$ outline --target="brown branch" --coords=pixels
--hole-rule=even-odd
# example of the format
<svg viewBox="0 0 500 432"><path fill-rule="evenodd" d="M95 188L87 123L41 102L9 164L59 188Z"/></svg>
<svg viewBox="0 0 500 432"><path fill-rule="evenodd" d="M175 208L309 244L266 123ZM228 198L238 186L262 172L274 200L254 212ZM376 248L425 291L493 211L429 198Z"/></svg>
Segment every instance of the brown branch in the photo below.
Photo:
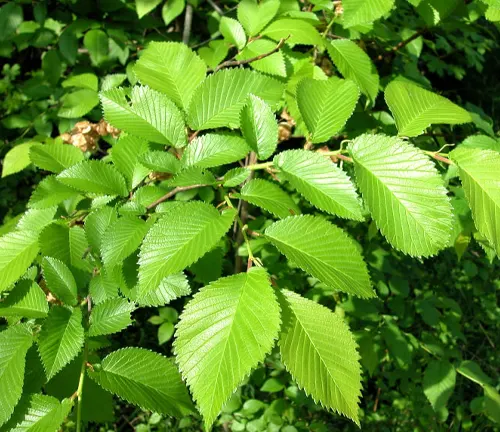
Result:
<svg viewBox="0 0 500 432"><path fill-rule="evenodd" d="M263 59L275 53L280 50L285 43L290 37L290 35L285 38L281 38L279 42L274 49L268 52L249 59L243 60L229 60L222 63L213 70L209 69L208 72L216 72L223 68L244 65L256 61Z"/></svg>
<svg viewBox="0 0 500 432"><path fill-rule="evenodd" d="M185 12L185 16L183 34L182 40L184 44L188 45L189 43L190 38L191 34L191 30L193 14L193 9L192 5L188 3L186 6Z"/></svg>
<svg viewBox="0 0 500 432"><path fill-rule="evenodd" d="M454 163L449 159L442 156L437 153L430 152L426 154L428 154L435 159L445 163L449 165L454 165Z"/></svg>
<svg viewBox="0 0 500 432"><path fill-rule="evenodd" d="M423 28L414 33L413 35L405 40L400 42L395 46L392 49L393 53L403 48L410 43L419 37L427 31L427 28Z"/></svg>
<svg viewBox="0 0 500 432"><path fill-rule="evenodd" d="M353 162L353 159L352 158L341 154L334 155L337 157L337 158L351 163Z"/></svg>
<svg viewBox="0 0 500 432"><path fill-rule="evenodd" d="M194 189L201 187L208 186L204 184L196 184L194 185L187 186L181 187L177 187L173 189L152 203L147 206L146 209L149 210L155 207L159 204L167 200L176 194L180 192L181 192Z"/></svg>

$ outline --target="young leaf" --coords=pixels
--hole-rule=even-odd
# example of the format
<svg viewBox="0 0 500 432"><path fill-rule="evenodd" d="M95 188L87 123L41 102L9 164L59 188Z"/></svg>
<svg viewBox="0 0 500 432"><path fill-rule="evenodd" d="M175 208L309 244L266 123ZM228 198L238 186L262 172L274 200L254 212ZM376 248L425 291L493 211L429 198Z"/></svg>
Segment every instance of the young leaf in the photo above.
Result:
<svg viewBox="0 0 500 432"><path fill-rule="evenodd" d="M132 299L142 306L162 306L169 303L173 300L191 293L189 283L186 277L183 273L179 273L170 275L164 278L156 289L142 296L137 296L137 286L132 290L131 297Z"/></svg>
<svg viewBox="0 0 500 432"><path fill-rule="evenodd" d="M177 363L190 388L204 418L205 427L208 431L224 405L231 395L255 366L262 361L273 346L278 333L280 322L280 310L266 271L261 268L252 268L247 272L220 279L202 288L186 306L177 325L176 339L174 345Z"/></svg>
<svg viewBox="0 0 500 432"><path fill-rule="evenodd" d="M297 101L300 112L310 134L310 139L312 143L318 143L325 142L335 134L341 130L355 109L359 96L359 91L357 86L352 80L343 80L333 77L327 80L317 80L305 78L299 82L297 89Z"/></svg>
<svg viewBox="0 0 500 432"><path fill-rule="evenodd" d="M123 176L118 172L114 166L105 163L101 161L93 160L88 160L72 166L63 171L57 176L57 180L64 184L72 187L83 192L99 194L103 194L127 196L128 192Z"/></svg>
<svg viewBox="0 0 500 432"><path fill-rule="evenodd" d="M183 115L177 106L163 94L144 86L134 86L130 95L131 105L126 98L127 92L122 88L116 88L100 93L101 101L105 119L115 127L121 129L130 134L146 140L177 147L181 147L187 144L187 140Z"/></svg>
<svg viewBox="0 0 500 432"><path fill-rule="evenodd" d="M119 219L107 228L103 236L101 250L103 261L106 267L112 267L119 264L136 250L140 245L149 228L150 224L148 224L143 220L135 217L127 216Z"/></svg>
<svg viewBox="0 0 500 432"><path fill-rule="evenodd" d="M39 183L30 198L28 205L29 208L39 209L43 209L57 205L67 199L78 196L78 192L74 189L59 182L55 176L48 176Z"/></svg>
<svg viewBox="0 0 500 432"><path fill-rule="evenodd" d="M168 152L164 151L149 151L142 154L139 158L139 162L150 170L157 172L162 172L175 174L180 170L181 164L179 160L172 154ZM186 148L185 153L192 145L191 143L190 146Z"/></svg>
<svg viewBox="0 0 500 432"><path fill-rule="evenodd" d="M247 97L251 93L261 98L273 107L277 105L283 93L283 85L277 80L246 69L225 69L209 76L195 91L191 100L188 113L188 122L191 128L201 130L219 127L226 127L235 128L239 127L239 114L246 101Z"/></svg>
<svg viewBox="0 0 500 432"><path fill-rule="evenodd" d="M423 152L398 138L381 135L369 135L365 134L357 138L348 147L354 161L357 184L370 211L381 232L394 247L412 256L432 256L448 245L453 221L451 204L441 178L434 165ZM401 173L412 173L403 177Z"/></svg>
<svg viewBox="0 0 500 432"><path fill-rule="evenodd" d="M255 0L243 0L238 3L237 12L237 16L238 20L242 25L246 31L247 35L250 37L257 35L274 17L278 11L280 4L279 0L266 0L259 3Z"/></svg>
<svg viewBox="0 0 500 432"><path fill-rule="evenodd" d="M228 17L222 16L220 21L219 30L226 41L236 46L240 50L244 47L246 43L246 39L245 32L241 24L236 20Z"/></svg>
<svg viewBox="0 0 500 432"><path fill-rule="evenodd" d="M275 166L281 170L283 178L289 182L312 204L319 209L343 218L358 220L363 220L361 202L351 181L345 172L332 163L330 159L318 153L301 150L290 150L282 152L275 156L274 161Z"/></svg>
<svg viewBox="0 0 500 432"><path fill-rule="evenodd" d="M29 156L30 148L37 144L31 142L16 145L8 151L3 160L2 171L1 177L3 178L9 175L14 174L20 171L29 166L31 161Z"/></svg>
<svg viewBox="0 0 500 432"><path fill-rule="evenodd" d="M141 156L149 150L147 141L130 135L120 137L117 143L113 145L111 156L114 165L126 179L128 188L136 188L140 183L149 173L149 169L141 164Z"/></svg>
<svg viewBox="0 0 500 432"><path fill-rule="evenodd" d="M82 152L79 148L69 144L54 143L50 144L35 144L30 149L30 158L33 163L40 168L56 173L59 173L65 169L84 160L84 156Z"/></svg>
<svg viewBox="0 0 500 432"><path fill-rule="evenodd" d="M105 335L119 332L132 323L130 314L136 309L135 305L127 300L122 298L113 298L105 301L95 306L92 310L90 317L89 336L94 336Z"/></svg>
<svg viewBox="0 0 500 432"><path fill-rule="evenodd" d="M277 51L258 60L255 60L249 63L250 67L255 70L268 74L283 77L287 76L285 56L281 51ZM236 60L248 60L268 53L276 48L276 42L263 38L250 41L243 50L236 55Z"/></svg>
<svg viewBox="0 0 500 432"><path fill-rule="evenodd" d="M103 388L129 402L139 406L143 409L180 417L194 411L186 388L176 367L170 359L142 348L124 348L109 354L102 362L100 367L88 372L89 376Z"/></svg>
<svg viewBox="0 0 500 432"><path fill-rule="evenodd" d="M248 177L251 171L245 168L234 168L226 172L224 176L224 187L234 187L239 185L245 181Z"/></svg>
<svg viewBox="0 0 500 432"><path fill-rule="evenodd" d="M0 292L6 290L11 284L19 279L24 273L37 255L39 250L37 239L37 233L33 231L14 231L0 237Z"/></svg>
<svg viewBox="0 0 500 432"><path fill-rule="evenodd" d="M235 211L231 209L226 211L221 214L211 205L196 201L187 203L172 213L168 213L153 226L147 234L141 247L139 262L139 286L137 296L142 297L148 293L157 289L163 279L167 276L177 273L196 261L213 248L218 241L227 231L232 224L235 216Z"/></svg>
<svg viewBox="0 0 500 432"><path fill-rule="evenodd" d="M78 354L83 345L84 339L84 330L82 324L82 313L80 308L71 309L61 306L54 306L50 311L48 316L44 322L38 341L38 349L49 381L55 375Z"/></svg>
<svg viewBox="0 0 500 432"><path fill-rule="evenodd" d="M257 154L259 159L264 160L270 157L276 149L278 141L278 127L275 116L270 106L260 98L250 94L247 102L240 114L240 122L242 134L248 144Z"/></svg>
<svg viewBox="0 0 500 432"><path fill-rule="evenodd" d="M230 44L223 40L213 40L206 46L200 47L197 54L201 57L208 67L215 69L226 57L228 53Z"/></svg>
<svg viewBox="0 0 500 432"><path fill-rule="evenodd" d="M35 282L27 279L19 281L13 289L9 293L7 297L4 301L0 303L0 316L5 317L16 316L30 318L43 318L47 316L48 312L48 306L45 294L38 284Z"/></svg>
<svg viewBox="0 0 500 432"><path fill-rule="evenodd" d="M2 397L0 404L0 425L4 424L11 416L17 403L21 397L24 377L26 353L32 344L33 338L26 324L18 324L8 328L0 333L0 393Z"/></svg>
<svg viewBox="0 0 500 432"><path fill-rule="evenodd" d="M298 19L282 18L273 22L268 26L261 33L262 36L266 36L277 41L281 39L289 37L286 44L293 45L317 45L322 46L324 41L319 33L313 25L306 21Z"/></svg>
<svg viewBox="0 0 500 432"><path fill-rule="evenodd" d="M109 226L113 224L118 219L117 214L115 209L111 207L106 206L96 210L95 210L88 215L85 220L85 234L91 246L96 252L100 250L103 236Z"/></svg>
<svg viewBox="0 0 500 432"><path fill-rule="evenodd" d="M169 0L163 5L162 12L162 17L166 27L178 16L182 13L185 7L185 0Z"/></svg>
<svg viewBox="0 0 500 432"><path fill-rule="evenodd" d="M141 83L149 86L153 89L163 93L180 107L186 111L190 100L195 89L204 79L206 74L206 67L203 61L188 47L185 44L176 42L150 42L147 47L142 53L133 70L141 82Z"/></svg>
<svg viewBox="0 0 500 432"><path fill-rule="evenodd" d="M377 96L379 85L379 76L375 68L368 55L353 41L346 39L337 39L326 45L328 53L335 65L343 76L354 81L358 86L361 92L366 95L373 104Z"/></svg>
<svg viewBox="0 0 500 432"><path fill-rule="evenodd" d="M423 379L423 386L425 395L431 404L435 412L437 413L446 407L447 402L452 394L455 387L456 375L455 367L447 361L441 360L434 360L430 362L425 371Z"/></svg>
<svg viewBox="0 0 500 432"><path fill-rule="evenodd" d="M334 410L353 420L359 427L358 408L358 403L361 392L361 371L356 344L349 329L340 316L323 306L302 297L296 293L286 290L282 290L279 296L282 312L283 325L279 340L280 351L283 363L301 388L315 400L320 402L325 407Z"/></svg>
<svg viewBox="0 0 500 432"><path fill-rule="evenodd" d="M244 185L238 197L262 208L266 210L280 218L285 218L292 215L297 215L301 213L299 208L288 194L275 184L261 179L253 179Z"/></svg>
<svg viewBox="0 0 500 432"><path fill-rule="evenodd" d="M57 399L51 396L40 394L33 394L28 396L22 413L20 417L15 419L16 421L9 430L13 432L24 431L40 432L45 431L50 432L58 430L63 422L70 413L73 403L70 399L65 399L61 402ZM8 423L10 424L14 418Z"/></svg>
<svg viewBox="0 0 500 432"><path fill-rule="evenodd" d="M233 133L223 132L219 133L209 133L195 138L185 150L182 157L182 162L185 167L194 166L204 168L209 168L221 165L232 163L244 158L249 153L250 149L244 139L240 136Z"/></svg>
<svg viewBox="0 0 500 432"><path fill-rule="evenodd" d="M394 80L385 88L385 99L395 119L399 135L404 136L417 136L421 134L432 124L460 124L472 121L471 115L465 110L444 97L424 89L417 85L404 81Z"/></svg>
<svg viewBox="0 0 500 432"><path fill-rule="evenodd" d="M60 300L65 303L74 306L76 303L78 293L75 279L69 268L61 261L55 258L48 257L44 257L42 262L43 276L47 284L47 288Z"/></svg>
<svg viewBox="0 0 500 432"><path fill-rule="evenodd" d="M385 15L394 7L394 0L344 0L342 4L343 10L343 26L346 28L366 24L371 24Z"/></svg>
<svg viewBox="0 0 500 432"><path fill-rule="evenodd" d="M370 279L366 265L360 253L358 245L344 231L322 218L309 215L294 216L274 223L266 229L265 236L291 261L302 269L330 287L334 289L364 298L374 297L375 293L371 287Z"/></svg>
<svg viewBox="0 0 500 432"><path fill-rule="evenodd" d="M500 257L500 153L490 150L486 150L463 148L456 148L450 155L455 162L457 163L460 177L467 200L471 208L474 221L479 232L488 239L495 251Z"/></svg>

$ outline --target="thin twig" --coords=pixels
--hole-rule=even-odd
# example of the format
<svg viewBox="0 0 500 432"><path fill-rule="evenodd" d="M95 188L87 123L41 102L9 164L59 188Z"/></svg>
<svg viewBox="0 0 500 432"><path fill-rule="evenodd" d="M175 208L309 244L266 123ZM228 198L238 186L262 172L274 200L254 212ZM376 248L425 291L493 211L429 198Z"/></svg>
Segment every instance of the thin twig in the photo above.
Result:
<svg viewBox="0 0 500 432"><path fill-rule="evenodd" d="M207 1L212 7L219 15L224 15L224 11L212 0L207 0Z"/></svg>
<svg viewBox="0 0 500 432"><path fill-rule="evenodd" d="M353 161L353 159L352 158L341 154L337 154L336 157L339 159L352 163Z"/></svg>
<svg viewBox="0 0 500 432"><path fill-rule="evenodd" d="M428 28L423 28L414 33L412 36L400 42L391 49L394 53L403 48L410 43L419 37L428 30L426 29Z"/></svg>
<svg viewBox="0 0 500 432"><path fill-rule="evenodd" d="M185 13L184 25L183 34L183 43L187 45L188 45L191 33L191 29L193 14L193 9L192 5L188 3L186 6Z"/></svg>
<svg viewBox="0 0 500 432"><path fill-rule="evenodd" d="M149 210L155 207L159 204L167 200L176 194L180 192L181 192L194 189L201 187L207 186L208 185L200 184L197 184L188 186L181 187L177 187L173 189L152 203L147 206L146 209Z"/></svg>
<svg viewBox="0 0 500 432"><path fill-rule="evenodd" d="M244 65L256 61L263 59L275 53L280 50L285 43L290 37L290 35L285 38L281 38L279 42L274 49L266 53L248 59L242 60L230 60L222 63L212 72L216 72L223 68ZM210 73L213 70L209 70Z"/></svg>
<svg viewBox="0 0 500 432"><path fill-rule="evenodd" d="M437 152L424 151L427 154L433 158L449 165L454 165L454 163L449 159L443 156L442 156Z"/></svg>

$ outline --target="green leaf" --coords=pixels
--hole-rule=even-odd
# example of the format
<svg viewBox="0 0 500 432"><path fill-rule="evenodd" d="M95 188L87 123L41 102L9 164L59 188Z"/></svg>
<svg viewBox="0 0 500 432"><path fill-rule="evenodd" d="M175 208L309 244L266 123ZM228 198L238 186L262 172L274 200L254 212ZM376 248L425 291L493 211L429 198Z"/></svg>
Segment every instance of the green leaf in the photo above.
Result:
<svg viewBox="0 0 500 432"><path fill-rule="evenodd" d="M250 149L244 139L240 136L233 133L223 132L221 133L209 133L195 138L186 148L182 157L182 162L184 166L195 166L203 168L208 168L235 162L244 158L249 153Z"/></svg>
<svg viewBox="0 0 500 432"><path fill-rule="evenodd" d="M236 20L228 17L222 16L220 20L219 26L219 30L226 41L234 45L240 50L246 45L246 39L245 32L241 24Z"/></svg>
<svg viewBox="0 0 500 432"><path fill-rule="evenodd" d="M99 368L88 372L90 377L106 390L129 402L139 406L143 409L180 417L194 411L186 388L174 363L168 358L141 348L124 348L109 354L102 362Z"/></svg>
<svg viewBox="0 0 500 432"><path fill-rule="evenodd" d="M429 363L424 374L423 381L424 393L431 404L435 412L438 412L445 408L447 403L455 388L456 376L455 368L448 361L442 360L434 360Z"/></svg>
<svg viewBox="0 0 500 432"><path fill-rule="evenodd" d="M165 26L167 26L177 17L182 13L185 7L185 0L167 0L162 8L162 16Z"/></svg>
<svg viewBox="0 0 500 432"><path fill-rule="evenodd" d="M109 74L102 78L101 89L103 91L109 90L113 88L115 88L119 86L127 79L127 75L125 74L115 73L117 74Z"/></svg>
<svg viewBox="0 0 500 432"><path fill-rule="evenodd" d="M139 162L150 170L157 172L162 172L175 174L180 170L181 164L179 160L172 154L168 152L162 151L149 151L142 154L139 158ZM187 150L194 144L190 144L190 146L186 148L185 152L189 151Z"/></svg>
<svg viewBox="0 0 500 432"><path fill-rule="evenodd" d="M143 220L138 218L129 216L120 218L108 227L103 236L101 250L103 261L106 267L112 267L121 263L139 247L148 230L150 225Z"/></svg>
<svg viewBox="0 0 500 432"><path fill-rule="evenodd" d="M485 407L485 411L488 416L495 422L500 424L500 395L495 388L487 384L484 388L485 402L484 401Z"/></svg>
<svg viewBox="0 0 500 432"><path fill-rule="evenodd" d="M243 0L238 3L237 12L238 21L240 22L246 31L247 35L251 37L257 35L274 17L278 11L280 4L279 0L266 0L259 3L255 0Z"/></svg>
<svg viewBox="0 0 500 432"><path fill-rule="evenodd" d="M249 176L251 171L245 168L234 168L226 172L224 176L224 187L234 187L239 185L245 181Z"/></svg>
<svg viewBox="0 0 500 432"><path fill-rule="evenodd" d="M16 316L30 318L43 318L47 316L48 312L48 306L45 294L38 284L36 282L29 280L21 280L16 285L9 293L9 294L0 305L0 316L7 317Z"/></svg>
<svg viewBox="0 0 500 432"><path fill-rule="evenodd" d="M26 353L32 344L33 338L26 324L18 324L8 328L0 333L0 393L2 396L2 400L0 404L0 426L8 420L12 414L16 405L21 397L24 379Z"/></svg>
<svg viewBox="0 0 500 432"><path fill-rule="evenodd" d="M312 143L318 143L325 142L342 129L349 118L352 114L359 98L359 91L357 86L352 80L343 80L333 77L327 80L317 80L305 78L299 82L297 89L297 101L300 112L310 134L310 139Z"/></svg>
<svg viewBox="0 0 500 432"><path fill-rule="evenodd" d="M14 423L9 431L14 432L29 431L36 432L40 432L44 431L49 432L60 430L60 426L69 414L74 403L69 399L65 399L61 402L54 397L41 394L33 394L28 396L25 402L26 406L23 405L23 411L19 419Z"/></svg>
<svg viewBox="0 0 500 432"><path fill-rule="evenodd" d="M359 220L364 220L360 200L351 181L345 172L332 163L330 159L318 153L301 150L288 150L280 153L273 158L274 165L281 170L282 177L289 182L312 204L319 209L344 218Z"/></svg>
<svg viewBox="0 0 500 432"><path fill-rule="evenodd" d="M88 51L92 62L95 66L99 66L103 61L107 59L108 54L109 50L109 40L107 34L103 31L98 29L94 29L86 32L83 41L84 46Z"/></svg>
<svg viewBox="0 0 500 432"><path fill-rule="evenodd" d="M93 305L97 305L107 300L112 299L118 297L119 283L113 275L120 271L120 277L121 275L122 268L113 268L109 272L105 269L100 274L95 276L90 280L89 287L89 293L92 298Z"/></svg>
<svg viewBox="0 0 500 432"><path fill-rule="evenodd" d="M16 281L23 275L37 255L39 250L37 239L37 233L32 231L14 231L0 237L0 292L6 290L10 285Z"/></svg>
<svg viewBox="0 0 500 432"><path fill-rule="evenodd" d="M167 342L172 338L175 329L173 324L170 322L163 322L158 329L158 341L159 345L162 345Z"/></svg>
<svg viewBox="0 0 500 432"><path fill-rule="evenodd" d="M73 275L69 268L60 260L50 257L44 257L42 263L44 278L47 284L47 287L58 299L67 304L76 305L77 301L77 286Z"/></svg>
<svg viewBox="0 0 500 432"><path fill-rule="evenodd" d="M98 78L95 74L91 73L83 73L81 74L71 76L62 82L61 84L63 88L73 87L89 89L98 92Z"/></svg>
<svg viewBox="0 0 500 432"><path fill-rule="evenodd" d="M100 103L97 91L86 89L81 89L65 95L62 98L62 105L58 112L58 116L64 118L76 118L84 116Z"/></svg>
<svg viewBox="0 0 500 432"><path fill-rule="evenodd" d="M476 227L481 234L488 239L498 255L500 256L500 180L499 176L500 164L500 153L490 150L486 150L462 148L457 148L450 153L452 160L456 162L459 170L459 174L466 197L469 204Z"/></svg>
<svg viewBox="0 0 500 432"><path fill-rule="evenodd" d="M8 40L16 31L23 21L23 10L21 6L15 3L9 2L0 8L0 41L2 42Z"/></svg>
<svg viewBox="0 0 500 432"><path fill-rule="evenodd" d="M344 0L342 4L343 10L343 26L346 28L366 24L370 24L387 14L394 7L394 0Z"/></svg>
<svg viewBox="0 0 500 432"><path fill-rule="evenodd" d="M169 187L181 187L195 185L210 185L216 183L216 180L213 174L209 171L199 167L193 166L180 171L175 177L168 182Z"/></svg>
<svg viewBox="0 0 500 432"><path fill-rule="evenodd" d="M74 190L74 189L63 184L58 181L55 176L48 176L41 181L36 187L30 198L28 205L29 208L38 209L43 209L57 205L67 199L78 196L78 192Z"/></svg>
<svg viewBox="0 0 500 432"><path fill-rule="evenodd" d="M142 180L146 177L149 172L149 170L140 163L141 156L148 151L148 145L147 141L141 139L133 136L121 136L117 143L113 145L111 156L113 163L118 170L122 173L126 180L128 188L134 188L138 186Z"/></svg>
<svg viewBox="0 0 500 432"><path fill-rule="evenodd" d="M105 194L127 196L128 192L123 176L118 172L114 166L98 160L87 160L72 166L63 171L57 176L57 180L64 184L74 188L83 192L107 195Z"/></svg>
<svg viewBox="0 0 500 432"><path fill-rule="evenodd" d="M245 69L234 69L222 70L207 77L195 91L191 100L188 113L188 123L193 130L201 130L219 127L226 127L235 128L239 127L239 115L242 108L245 104L248 96L251 93L267 102L273 108L278 104L283 93L283 85L276 80L258 73Z"/></svg>
<svg viewBox="0 0 500 432"><path fill-rule="evenodd" d="M91 246L96 252L100 250L103 236L109 226L113 224L117 219L117 214L115 209L105 206L90 213L85 220L85 230L86 236Z"/></svg>
<svg viewBox="0 0 500 432"><path fill-rule="evenodd" d="M257 154L259 159L265 160L271 156L276 149L278 141L278 127L275 116L270 106L259 98L250 93L247 104L243 108L240 114L241 131L247 143Z"/></svg>
<svg viewBox="0 0 500 432"><path fill-rule="evenodd" d="M83 345L84 339L84 330L82 324L82 313L80 308L71 309L61 306L53 306L49 314L42 327L38 341L38 348L47 376L49 380L61 370L68 363L77 356Z"/></svg>
<svg viewBox="0 0 500 432"><path fill-rule="evenodd" d="M348 147L354 161L357 184L377 226L393 247L413 256L432 256L448 245L453 225L452 207L442 180L434 165L424 153L412 145L398 138L381 135L369 135L365 134L355 139Z"/></svg>
<svg viewBox="0 0 500 432"><path fill-rule="evenodd" d="M50 144L35 144L30 149L30 155L31 162L42 169L56 173L59 173L65 169L84 160L84 154L79 148L69 144L55 143Z"/></svg>
<svg viewBox="0 0 500 432"><path fill-rule="evenodd" d="M38 209L30 209L24 213L16 226L16 230L23 231L40 232L46 226L52 222L54 218L57 208L55 207L48 207L50 208Z"/></svg>
<svg viewBox="0 0 500 432"><path fill-rule="evenodd" d="M182 272L177 274L173 274L166 277L162 280L157 288L140 297L137 296L137 287L133 288L131 298L142 306L162 306L180 297L191 294L191 290L187 278Z"/></svg>
<svg viewBox="0 0 500 432"><path fill-rule="evenodd" d="M125 90L121 88L116 88L100 93L101 101L105 119L115 127L121 129L130 134L146 140L177 147L181 147L187 144L187 140L183 115L176 105L163 94L144 86L134 86L130 96L131 106L127 100Z"/></svg>
<svg viewBox="0 0 500 432"><path fill-rule="evenodd" d="M287 290L282 290L279 297L282 310L283 325L279 340L280 351L282 360L286 367L300 387L316 401L321 403L324 407L329 408L351 419L359 426L358 409L358 401L361 394L361 371L356 344L349 329L340 316L323 306Z"/></svg>
<svg viewBox="0 0 500 432"><path fill-rule="evenodd" d="M162 0L135 0L136 9L139 19L143 18L143 17L154 9L160 4Z"/></svg>
<svg viewBox="0 0 500 432"><path fill-rule="evenodd" d="M381 333L387 345L389 352L394 359L397 366L402 369L408 370L412 362L412 347L392 317L386 317L386 325L381 329Z"/></svg>
<svg viewBox="0 0 500 432"><path fill-rule="evenodd" d="M367 96L373 105L378 92L379 84L379 76L369 56L353 41L345 39L332 40L327 46L327 51L333 62L340 72L345 78L350 79L357 84L361 92Z"/></svg>
<svg viewBox="0 0 500 432"><path fill-rule="evenodd" d="M89 336L95 336L111 334L119 332L132 323L130 314L137 308L134 304L123 298L113 298L105 301L95 306L90 314L89 327Z"/></svg>
<svg viewBox="0 0 500 432"><path fill-rule="evenodd" d="M278 51L259 60L255 60L249 63L251 68L267 74L283 77L287 76L285 56L281 51ZM236 60L249 60L264 54L267 54L271 51L276 48L276 42L261 38L251 41L241 52L236 55Z"/></svg>
<svg viewBox="0 0 500 432"><path fill-rule="evenodd" d="M395 119L399 135L406 136L417 136L421 134L432 124L460 124L473 121L470 114L465 110L444 97L424 89L419 86L406 81L394 80L385 88L385 99Z"/></svg>
<svg viewBox="0 0 500 432"><path fill-rule="evenodd" d="M211 250L232 225L236 213L232 208L221 214L211 205L196 201L187 203L172 213L168 213L158 221L147 234L141 247L139 262L139 281L138 296L142 297L152 291L156 290L165 277L177 273L198 260L207 252Z"/></svg>
<svg viewBox="0 0 500 432"><path fill-rule="evenodd" d="M2 171L2 178L19 172L31 164L29 155L30 149L34 144L33 142L28 142L16 145L7 152L3 160Z"/></svg>
<svg viewBox="0 0 500 432"><path fill-rule="evenodd" d="M292 215L297 215L301 213L299 208L288 194L275 184L261 179L253 179L244 185L238 197L262 208L280 218L285 218Z"/></svg>
<svg viewBox="0 0 500 432"><path fill-rule="evenodd" d="M333 289L355 295L363 298L374 297L376 293L372 290L370 279L366 265L360 253L359 245L347 235L344 231L322 218L309 215L294 216L274 223L266 229L265 236L291 261L296 265Z"/></svg>
<svg viewBox="0 0 500 432"><path fill-rule="evenodd" d="M196 87L204 80L206 73L206 67L202 59L188 47L184 43L170 42L151 42L142 53L133 70L141 82L141 83L149 86L153 89L163 93L181 108L187 110L189 102Z"/></svg>
<svg viewBox="0 0 500 432"><path fill-rule="evenodd" d="M467 361L462 361L458 368L457 367L457 372L474 382L475 382L483 387L492 383L492 380L484 373L479 365L475 362L470 360L465 360Z"/></svg>
<svg viewBox="0 0 500 432"><path fill-rule="evenodd" d="M266 36L277 41L284 38L291 37L287 40L287 44L292 45L317 45L322 46L324 41L318 31L309 22L298 19L282 18L273 22L261 32L261 36Z"/></svg>
<svg viewBox="0 0 500 432"><path fill-rule="evenodd" d="M280 326L280 309L267 273L263 268L252 268L247 272L220 279L202 288L186 306L177 325L176 339L174 345L176 360L204 419L205 427L208 431L224 405L243 380L258 363L264 360L265 356L272 348Z"/></svg>
<svg viewBox="0 0 500 432"><path fill-rule="evenodd" d="M460 145L461 148L466 147L471 148L475 148L485 150L494 150L500 153L500 140L490 137L486 135L471 135L464 140Z"/></svg>
<svg viewBox="0 0 500 432"><path fill-rule="evenodd" d="M224 40L214 40L209 43L208 46L205 46L198 49L198 54L203 60L209 68L215 69L226 57L228 53L230 45Z"/></svg>

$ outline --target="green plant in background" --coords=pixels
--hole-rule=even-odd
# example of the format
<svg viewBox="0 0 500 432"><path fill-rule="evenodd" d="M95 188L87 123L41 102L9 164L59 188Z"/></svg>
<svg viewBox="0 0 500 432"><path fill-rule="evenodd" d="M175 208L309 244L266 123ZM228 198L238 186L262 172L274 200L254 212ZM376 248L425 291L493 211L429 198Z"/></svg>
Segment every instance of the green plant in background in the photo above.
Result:
<svg viewBox="0 0 500 432"><path fill-rule="evenodd" d="M500 19L500 8L493 0L460 6L457 1L316 1L300 9L296 2L246 0L222 7L209 1L212 11L203 23L211 37L194 49L189 47L194 12L201 14L206 4L165 2L161 10L163 26L174 30L177 40L152 40L140 28L120 29L119 20L110 24L63 13L51 19L43 2L33 8L34 21L23 20L25 8L13 1L0 9L0 21L6 23L1 38L4 56L33 47L44 50L40 69L20 87L16 85L21 66L5 65L1 88L5 97L3 127L20 133L4 157L2 176L7 177L34 165L45 176L37 181L25 212L11 215L0 236L0 314L8 325L0 332L0 430L83 430L90 423L108 423L112 418L111 394L152 414L143 429L159 428L164 414L166 431L216 425L234 430L329 430L314 415L323 408L369 427L412 409L420 427L443 428L449 420L449 402L461 376L483 390L467 409L457 407L451 424L470 429L470 416L477 416L478 427L499 422L498 372L491 351L497 347L490 335L498 328L496 263L479 269L478 245L492 263L500 252L500 149L491 121L476 103L456 103L431 87L431 82L419 72L423 60L429 71L436 72L440 51L464 51L477 71L483 67L483 56L495 43L478 32L483 15L492 21ZM162 38L166 36L157 28L156 7L162 2L110 3L101 10L115 19L121 12L128 22L154 14L149 27ZM479 363L460 347L466 342L463 331L476 331L479 326L488 353ZM377 376L375 398L369 410L360 404L363 367L369 376ZM488 311L475 330L461 326L463 315L476 321L478 311ZM145 344L146 321L158 326L154 345ZM454 249L468 277L482 282L464 283L455 258L445 249ZM478 303L464 311L454 297L478 297ZM459 62L445 69L451 75L461 79L468 73ZM382 397L393 401L393 411L376 413ZM132 316L144 324L136 344ZM447 287L443 273L454 273L457 287ZM426 274L426 266L434 266L435 281ZM440 254L442 261L423 260ZM301 409L314 418L304 421ZM351 426L334 416L344 429Z"/></svg>

